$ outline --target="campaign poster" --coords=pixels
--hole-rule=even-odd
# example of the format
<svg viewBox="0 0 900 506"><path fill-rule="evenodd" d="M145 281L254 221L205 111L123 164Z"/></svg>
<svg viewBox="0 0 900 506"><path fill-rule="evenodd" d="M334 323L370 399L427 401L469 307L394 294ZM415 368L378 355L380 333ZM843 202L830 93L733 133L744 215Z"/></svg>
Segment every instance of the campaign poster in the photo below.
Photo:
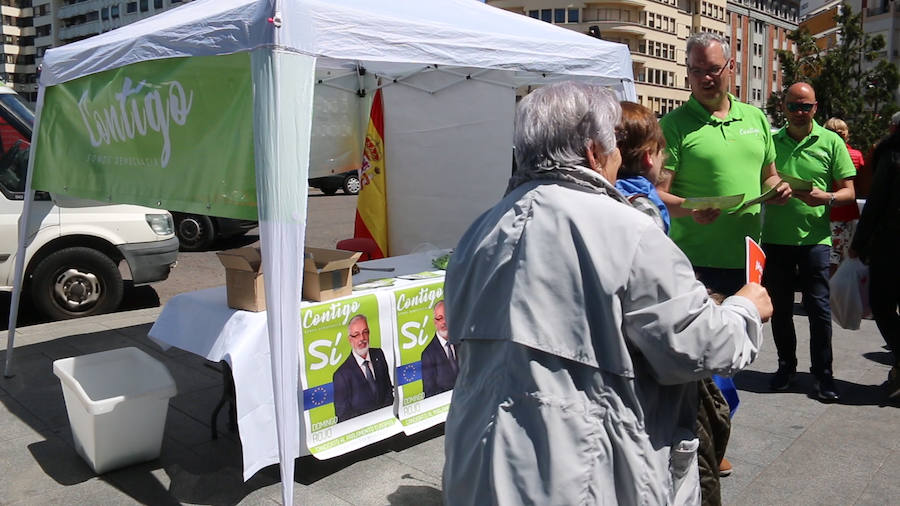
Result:
<svg viewBox="0 0 900 506"><path fill-rule="evenodd" d="M392 436L402 430L395 416L394 344L390 302L390 297L371 294L306 305L301 308L302 328L300 379L303 390L302 403L305 442L311 454L321 459L337 456Z"/></svg>
<svg viewBox="0 0 900 506"><path fill-rule="evenodd" d="M458 368L454 347L446 342L448 338L443 299L443 279L437 282L433 281L397 289L393 292L396 318L395 326L397 333L396 345L399 419L406 434L415 433L445 421Z"/></svg>

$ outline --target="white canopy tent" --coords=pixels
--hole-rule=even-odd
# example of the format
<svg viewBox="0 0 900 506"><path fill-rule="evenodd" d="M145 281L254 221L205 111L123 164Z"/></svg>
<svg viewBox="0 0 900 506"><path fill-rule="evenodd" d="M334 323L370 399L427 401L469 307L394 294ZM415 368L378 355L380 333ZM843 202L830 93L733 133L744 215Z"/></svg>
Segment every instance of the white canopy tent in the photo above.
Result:
<svg viewBox="0 0 900 506"><path fill-rule="evenodd" d="M297 381L300 290L305 229L310 140L314 136L313 99L317 84L345 89L363 104L376 85L384 87L389 230L391 254L406 253L423 243L450 248L468 224L502 195L510 168L515 88L574 78L611 87L624 99L635 100L631 58L627 48L469 0L412 1L364 0L197 0L186 5L99 36L49 50L44 58L27 186L32 188L119 202L240 217L258 212L266 277L269 332L284 503L291 504L294 459L299 453ZM202 163L211 145L230 150L229 139L210 139L209 127L193 125L192 118L241 107L251 112L243 131L253 138L248 160L232 155L227 163ZM6 366L10 366L28 226L27 219L34 192L28 192L20 230ZM173 177L181 187L199 188L214 181L217 195L171 196ZM133 151L150 166L124 168L109 162ZM197 77L221 63L238 68L234 78ZM228 185L249 173L256 190L242 193ZM148 140L162 138L162 158L145 157ZM249 77L249 87L228 89L242 74ZM96 109L94 98L108 93L111 103ZM202 152L188 162L178 157L191 149ZM225 119L213 123L219 136L229 127ZM207 68L191 65L204 57L215 58ZM55 153L65 154L69 163L62 169ZM151 82L165 63L166 78ZM239 197L223 198L222 186ZM138 185L122 182L130 177L140 179ZM359 124L359 115L346 119Z"/></svg>

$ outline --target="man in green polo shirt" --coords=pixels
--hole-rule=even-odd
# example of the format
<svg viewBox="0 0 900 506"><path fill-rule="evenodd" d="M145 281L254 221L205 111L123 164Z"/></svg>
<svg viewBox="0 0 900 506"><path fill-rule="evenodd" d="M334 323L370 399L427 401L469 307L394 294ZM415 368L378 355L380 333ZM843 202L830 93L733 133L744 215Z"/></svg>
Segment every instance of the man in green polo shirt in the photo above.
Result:
<svg viewBox="0 0 900 506"><path fill-rule="evenodd" d="M759 241L761 224L759 204L733 214L717 209L687 209L681 206L687 197L705 197L743 195L743 201L759 197L763 188L778 187L778 193L771 202L785 203L790 195L790 186L781 183L774 164L775 156L770 126L763 112L758 108L742 103L728 93L734 65L727 42L720 36L708 32L692 35L687 44L688 75L692 93L689 101L665 116L660 122L666 138L668 157L657 188L672 217L670 236L689 258L699 278L709 289L727 296L736 292L745 283L745 235Z"/></svg>
<svg viewBox="0 0 900 506"><path fill-rule="evenodd" d="M809 317L811 370L816 379L816 394L822 401L836 401L839 397L833 380L831 339L832 335L829 295L829 254L831 246L829 207L856 203L852 179L856 173L845 144L838 135L818 125L813 119L816 109L815 92L810 85L802 82L791 85L786 93L783 105L788 123L774 135L777 169L784 176L812 182L812 189L807 191L794 190L793 197L785 206L766 206L763 227L762 246L767 256L763 281L773 301L772 329L780 363L770 385L773 390L784 390L788 388L797 366L795 329L793 324L794 274L798 271L804 306Z"/></svg>
<svg viewBox="0 0 900 506"><path fill-rule="evenodd" d="M743 194L744 201L759 196L764 183L775 187L780 180L774 166L775 153L768 121L759 109L742 103L728 93L734 67L728 43L723 37L710 33L696 33L688 39L686 49L691 96L688 102L665 116L660 122L667 144L667 160L656 187L671 216L670 236L690 260L699 280L711 290L726 296L734 295L745 283L744 264L745 235L758 240L760 233L759 205L755 205L732 216L717 209L689 209L682 206L686 197L711 197ZM696 429L700 444L698 455L703 505L721 504L718 476L730 472L730 464L724 456L730 432L727 404L722 418L721 409L724 400L715 383L709 379L699 384L700 407ZM774 200L784 202L790 197L790 186L780 185Z"/></svg>

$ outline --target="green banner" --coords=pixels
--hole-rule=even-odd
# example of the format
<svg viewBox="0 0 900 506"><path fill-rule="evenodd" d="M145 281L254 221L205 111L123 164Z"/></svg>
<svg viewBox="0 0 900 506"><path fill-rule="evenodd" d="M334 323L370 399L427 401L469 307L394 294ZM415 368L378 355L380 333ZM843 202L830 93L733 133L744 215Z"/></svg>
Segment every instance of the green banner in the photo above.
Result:
<svg viewBox="0 0 900 506"><path fill-rule="evenodd" d="M137 204L173 210L246 219L257 219L254 165L252 88L249 53L237 53L231 55L167 59L142 62L87 76L46 89L40 121L34 165L34 188L102 201Z"/></svg>

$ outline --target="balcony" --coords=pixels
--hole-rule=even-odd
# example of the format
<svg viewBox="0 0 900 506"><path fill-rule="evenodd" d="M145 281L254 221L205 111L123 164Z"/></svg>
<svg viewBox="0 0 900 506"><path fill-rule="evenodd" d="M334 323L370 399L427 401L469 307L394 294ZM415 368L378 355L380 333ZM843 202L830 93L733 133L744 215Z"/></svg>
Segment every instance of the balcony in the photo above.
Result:
<svg viewBox="0 0 900 506"><path fill-rule="evenodd" d="M58 10L57 19L65 19L86 14L93 11L100 11L102 1L99 0L89 0L87 1L63 6Z"/></svg>
<svg viewBox="0 0 900 506"><path fill-rule="evenodd" d="M86 23L60 28L58 34L61 41L68 41L94 35L101 33L101 26L99 21L91 21Z"/></svg>
<svg viewBox="0 0 900 506"><path fill-rule="evenodd" d="M646 1L642 0L601 0L597 1L585 2L585 7L594 6L606 5L607 6L611 5L618 6L626 6L637 7L643 9L646 5Z"/></svg>
<svg viewBox="0 0 900 506"><path fill-rule="evenodd" d="M624 35L641 38L645 37L647 28L640 24L617 21L594 21L589 23L599 26L601 34Z"/></svg>

